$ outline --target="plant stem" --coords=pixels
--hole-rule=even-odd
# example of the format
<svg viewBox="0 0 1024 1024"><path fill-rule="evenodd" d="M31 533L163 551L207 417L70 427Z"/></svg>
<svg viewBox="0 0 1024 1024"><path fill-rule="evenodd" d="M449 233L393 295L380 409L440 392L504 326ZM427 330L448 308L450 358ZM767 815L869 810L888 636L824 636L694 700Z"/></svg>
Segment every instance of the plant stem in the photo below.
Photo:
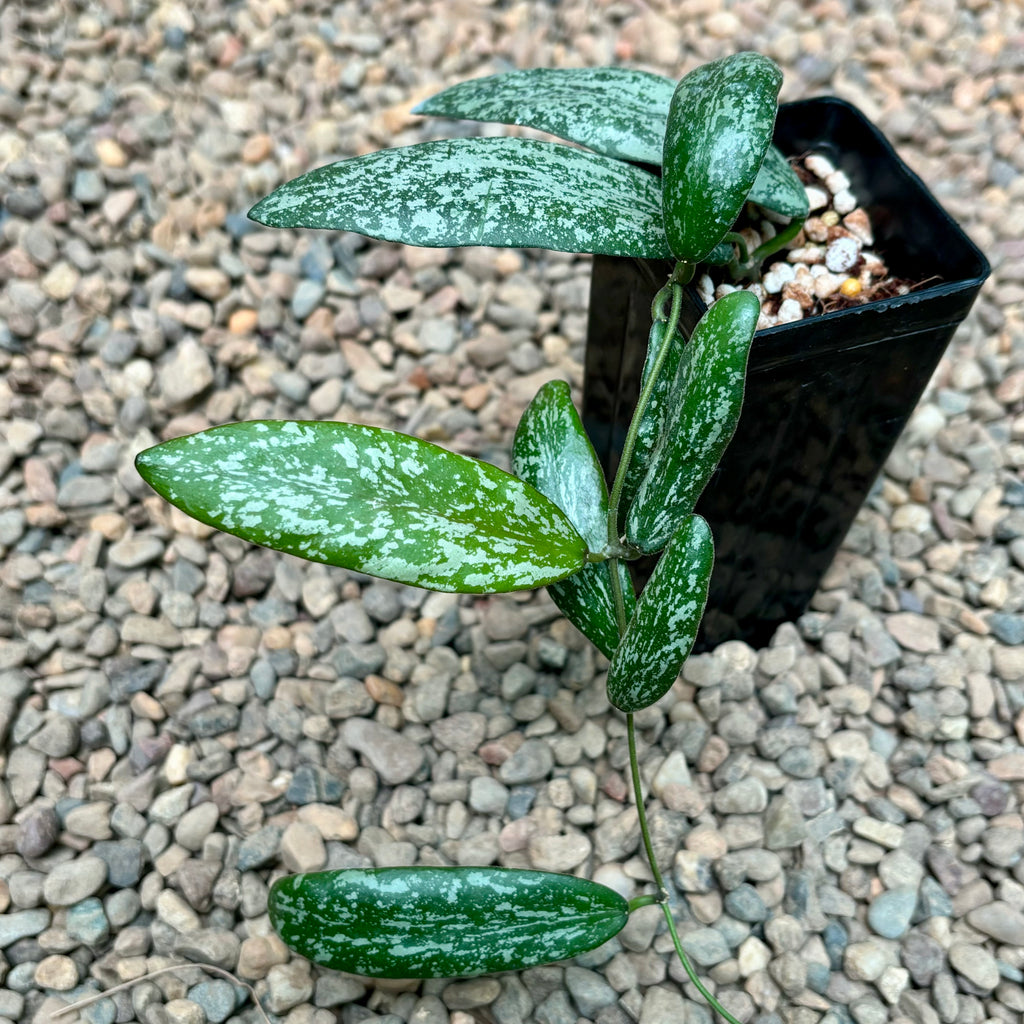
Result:
<svg viewBox="0 0 1024 1024"><path fill-rule="evenodd" d="M634 713L627 713L626 718L629 757L634 796L638 814L638 820L646 855L658 893L656 900L661 905L677 955L688 977L708 1004L730 1024L741 1024L738 1020L729 1013L706 987L699 978L682 946L675 924L669 902L669 894L655 857L647 819L636 748Z"/></svg>
<svg viewBox="0 0 1024 1024"><path fill-rule="evenodd" d="M793 221L780 232L760 245L747 257L742 259L734 266L730 268L731 275L734 280L753 275L767 257L785 247L803 228L804 220L798 219Z"/></svg>

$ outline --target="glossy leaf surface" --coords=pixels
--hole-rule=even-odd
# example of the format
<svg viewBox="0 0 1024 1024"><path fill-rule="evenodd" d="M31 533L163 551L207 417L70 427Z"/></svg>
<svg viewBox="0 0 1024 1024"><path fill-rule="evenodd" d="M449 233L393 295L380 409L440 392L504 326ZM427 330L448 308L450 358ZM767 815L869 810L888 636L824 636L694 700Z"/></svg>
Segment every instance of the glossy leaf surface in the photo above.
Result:
<svg viewBox="0 0 1024 1024"><path fill-rule="evenodd" d="M666 118L676 82L658 75L616 67L559 69L534 69L508 72L460 83L426 100L413 109L414 113L525 126L541 130L617 159L661 165Z"/></svg>
<svg viewBox="0 0 1024 1024"><path fill-rule="evenodd" d="M271 922L287 945L316 963L335 969L376 978L430 978L471 977L491 972L512 970L563 959L596 947L621 930L627 920L628 904L617 892L582 878L545 872L486 867L457 868L409 867L328 871L279 878L270 889L268 906Z"/></svg>
<svg viewBox="0 0 1024 1024"><path fill-rule="evenodd" d="M552 381L543 385L522 416L515 435L512 452L512 471L536 488L563 510L593 552L602 550L608 542L608 492L603 472L572 401L569 385L562 381ZM587 564L579 573L550 586L549 591L557 606L573 624L609 657L617 645L619 634L611 588L610 568L607 562ZM632 584L627 568L619 566L628 616L635 602Z"/></svg>
<svg viewBox="0 0 1024 1024"><path fill-rule="evenodd" d="M749 194L749 200L765 208L791 218L805 219L810 211L805 188L793 169L779 150L774 146L769 146Z"/></svg>
<svg viewBox="0 0 1024 1024"><path fill-rule="evenodd" d="M498 592L540 586L566 576L584 564L587 547L564 514L535 488L495 467L408 436L380 428L333 422L256 421L226 425L170 441L140 453L135 462L142 476L160 494L194 518L249 541L309 559L431 589L462 592Z"/></svg>
<svg viewBox="0 0 1024 1024"><path fill-rule="evenodd" d="M759 54L743 52L698 67L680 81L673 96L667 122L663 158L663 196L665 228L673 254L679 259L697 263L711 252L735 222L754 183L771 140L782 76L776 64Z"/></svg>
<svg viewBox="0 0 1024 1024"><path fill-rule="evenodd" d="M684 346L668 402L663 428L627 517L626 537L646 552L659 551L690 514L734 433L741 409L747 361L760 310L759 300L748 291L735 291L714 302L698 323L688 343Z"/></svg>
<svg viewBox="0 0 1024 1024"><path fill-rule="evenodd" d="M623 162L563 145L515 138L482 138L431 142L372 153L321 167L285 183L253 207L249 217L268 226L350 230L376 238L422 246L508 246L655 258L669 255L661 219L660 182L655 176Z"/></svg>
<svg viewBox="0 0 1024 1024"><path fill-rule="evenodd" d="M704 610L713 564L713 541L707 524L700 516L690 516L670 540L641 595L622 641L611 662L607 684L609 701L620 710L634 712L652 705L670 689L693 645Z"/></svg>

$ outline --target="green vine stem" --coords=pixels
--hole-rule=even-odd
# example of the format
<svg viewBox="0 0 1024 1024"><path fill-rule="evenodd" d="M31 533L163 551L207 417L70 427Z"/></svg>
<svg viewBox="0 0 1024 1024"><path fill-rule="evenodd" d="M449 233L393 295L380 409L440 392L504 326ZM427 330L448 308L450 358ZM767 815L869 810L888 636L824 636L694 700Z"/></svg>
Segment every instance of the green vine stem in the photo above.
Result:
<svg viewBox="0 0 1024 1024"><path fill-rule="evenodd" d="M708 1004L730 1024L741 1024L721 1004L700 980L681 944L669 902L669 894L655 856L647 818L637 753L634 714L626 713L627 739L632 785L644 849L658 893L654 896L642 896L630 901L629 910L656 903L661 905L676 952L686 974ZM627 470L633 454L640 421L665 361L670 344L664 343L661 348L636 405L624 445L609 501L608 524L609 548L618 545L619 504ZM683 287L693 277L694 265L678 262L668 282L657 294L652 305L652 320L665 319L668 337L676 331L682 307ZM624 635L627 624L624 600L618 567L619 557L609 557L611 585L620 639ZM669 314L664 315L664 304L671 299Z"/></svg>
<svg viewBox="0 0 1024 1024"><path fill-rule="evenodd" d="M788 245L799 233L804 224L804 219L796 219L772 238L767 240L758 247L748 256L741 252L741 259L730 265L730 273L733 280L753 276L758 270L764 260Z"/></svg>

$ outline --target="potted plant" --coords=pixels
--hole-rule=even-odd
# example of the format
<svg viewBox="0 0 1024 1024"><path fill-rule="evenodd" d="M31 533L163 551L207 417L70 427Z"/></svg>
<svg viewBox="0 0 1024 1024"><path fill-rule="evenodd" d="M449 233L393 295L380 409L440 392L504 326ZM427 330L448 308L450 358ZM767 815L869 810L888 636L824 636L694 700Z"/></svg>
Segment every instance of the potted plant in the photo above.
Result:
<svg viewBox="0 0 1024 1024"><path fill-rule="evenodd" d="M667 261L651 302L638 390L610 487L565 384L546 384L524 413L513 444L512 474L393 431L345 423L264 421L230 424L166 442L138 455L137 468L160 494L199 520L264 546L413 585L456 592L495 593L547 585L560 609L608 658L607 699L625 715L634 797L655 891L631 899L581 877L497 868L411 868L326 872L280 878L270 892L271 921L292 948L322 964L375 977L446 977L520 968L576 955L612 937L640 905L660 904L679 959L696 987L726 1019L736 1024L697 977L686 956L648 829L636 750L634 715L667 694L697 636L712 573L714 529L694 510L738 423L748 360L762 306L753 291L733 290L696 317L688 287L702 261L746 274L798 229L807 207L804 186L771 142L782 75L770 60L745 52L698 68L677 83L622 69L513 73L450 90L419 108L424 112L523 121L587 146L592 151L514 138L460 139L374 153L313 171L282 186L252 209L253 218L273 226L337 228L419 245L539 246L618 258ZM732 228L750 198L792 224L751 249ZM639 597L627 565L644 556L658 560Z"/></svg>
<svg viewBox="0 0 1024 1024"><path fill-rule="evenodd" d="M965 318L990 270L985 258L866 116L841 99L826 97L781 105L774 132L774 145L786 155L823 154L843 173L872 223L875 247L895 275L916 285L908 291L759 330L751 351L744 410L733 442L697 507L715 531L717 550L709 602L697 650L734 638L763 646L779 624L802 614L882 468L960 322ZM665 270L654 261L597 256L594 264L582 417L606 468L614 469L638 385L646 344L644 312ZM683 323L695 324L707 306L695 288L685 290Z"/></svg>

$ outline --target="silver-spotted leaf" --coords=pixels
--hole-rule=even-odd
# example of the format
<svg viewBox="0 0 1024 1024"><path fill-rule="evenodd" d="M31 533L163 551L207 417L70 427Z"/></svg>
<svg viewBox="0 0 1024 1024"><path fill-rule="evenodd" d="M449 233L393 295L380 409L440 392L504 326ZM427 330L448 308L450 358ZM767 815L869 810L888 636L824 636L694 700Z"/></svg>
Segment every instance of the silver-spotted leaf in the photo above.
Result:
<svg viewBox="0 0 1024 1024"><path fill-rule="evenodd" d="M617 159L660 165L666 120L676 82L650 73L616 67L589 68L516 70L460 83L418 104L413 113L524 126L541 130Z"/></svg>
<svg viewBox="0 0 1024 1024"><path fill-rule="evenodd" d="M607 682L608 700L622 711L635 712L654 704L670 689L693 645L704 610L713 564L713 541L707 523L699 516L689 516L670 540L641 595L623 638L611 661Z"/></svg>
<svg viewBox="0 0 1024 1024"><path fill-rule="evenodd" d="M762 207L790 218L803 219L808 216L809 206L806 191L798 176L780 151L775 146L769 146L750 192L748 198Z"/></svg>
<svg viewBox="0 0 1024 1024"><path fill-rule="evenodd" d="M552 381L543 385L522 415L513 441L512 458L513 471L553 501L568 517L592 551L601 551L608 542L608 494L606 482L596 455L572 401L569 385L562 381ZM611 572L608 561L587 564L580 572L549 586L549 591L555 603L567 618L609 658L619 641L619 630L611 586ZM627 617L636 604L631 578L625 566L620 564L619 573Z"/></svg>
<svg viewBox="0 0 1024 1024"><path fill-rule="evenodd" d="M425 143L376 152L326 165L285 183L250 209L249 217L268 226L350 230L376 238L428 247L477 245L543 248L562 251L656 258L670 254L661 221L660 180L653 175L623 162L568 146L517 138L475 138Z"/></svg>
<svg viewBox="0 0 1024 1024"><path fill-rule="evenodd" d="M663 201L665 228L673 254L680 260L698 263L710 253L734 224L753 185L771 140L782 76L777 64L757 53L743 52L697 67L680 81L671 100L663 152Z"/></svg>
<svg viewBox="0 0 1024 1024"><path fill-rule="evenodd" d="M165 498L196 519L255 543L304 558L434 590L483 593L538 587L570 574L585 564L586 545L564 514L535 488L496 467L394 431L339 422L255 421L225 425L166 442L140 453L135 462L143 478Z"/></svg>
<svg viewBox="0 0 1024 1024"><path fill-rule="evenodd" d="M408 867L328 871L290 876L277 880L270 889L268 906L271 922L287 945L310 960L333 969L376 978L433 978L470 977L498 971L514 970L571 957L599 945L622 929L628 917L628 903L615 891L585 879L547 872L485 867Z"/></svg>
<svg viewBox="0 0 1024 1024"><path fill-rule="evenodd" d="M741 410L748 356L760 311L760 303L752 293L741 290L728 294L714 303L702 317L682 351L661 431L627 516L626 538L648 553L660 550L692 511L735 430Z"/></svg>

